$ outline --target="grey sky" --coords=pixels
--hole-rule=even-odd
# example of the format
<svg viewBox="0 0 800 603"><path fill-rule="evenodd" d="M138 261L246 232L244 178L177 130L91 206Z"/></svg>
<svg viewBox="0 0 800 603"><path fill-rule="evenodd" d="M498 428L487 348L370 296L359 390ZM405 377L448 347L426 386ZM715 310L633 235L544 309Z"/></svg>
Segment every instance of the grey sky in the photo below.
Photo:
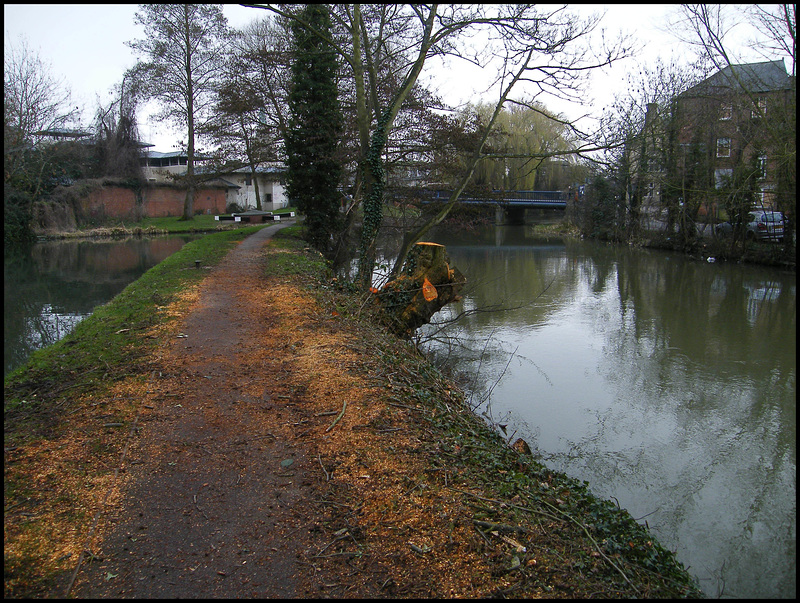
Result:
<svg viewBox="0 0 800 603"><path fill-rule="evenodd" d="M123 72L135 63L136 57L124 42L143 37L143 28L135 25L133 19L138 5L6 5L4 9L5 44L18 44L20 35L25 36L31 49L38 51L42 59L51 65L53 75L62 78L72 92L76 104L84 108L82 124L86 128L91 124L98 97L103 101L109 100L111 87L120 80ZM636 58L623 61L615 68L593 75L594 112L600 112L624 86L626 73L660 57L667 59L681 48L672 36L661 31L675 5L603 5L591 4L572 7L582 13L607 11L602 24L612 38L620 30L634 34L641 42L643 49ZM474 97L473 92L481 88L481 74L464 70L453 63L449 69L440 69L430 75L440 82L440 89L446 101L456 104ZM153 123L140 114L140 131L144 139L155 144L155 150L168 151L178 137L163 124ZM233 5L224 5L224 12L231 26L240 27L265 15L264 11ZM574 118L588 110L583 108L547 104L549 108ZM751 54L743 56L748 60L760 60Z"/></svg>

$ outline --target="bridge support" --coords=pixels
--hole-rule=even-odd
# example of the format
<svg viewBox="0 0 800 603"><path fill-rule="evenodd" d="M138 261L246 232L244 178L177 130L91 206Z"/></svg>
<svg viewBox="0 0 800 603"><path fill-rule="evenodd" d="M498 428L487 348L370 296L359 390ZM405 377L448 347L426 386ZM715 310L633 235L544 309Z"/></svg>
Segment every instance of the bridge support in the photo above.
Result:
<svg viewBox="0 0 800 603"><path fill-rule="evenodd" d="M499 226L505 224L505 211L502 207L498 205L495 209L495 225Z"/></svg>
<svg viewBox="0 0 800 603"><path fill-rule="evenodd" d="M503 207L498 205L495 210L495 225L502 225L507 224L512 225L523 225L525 221L525 208L521 207Z"/></svg>

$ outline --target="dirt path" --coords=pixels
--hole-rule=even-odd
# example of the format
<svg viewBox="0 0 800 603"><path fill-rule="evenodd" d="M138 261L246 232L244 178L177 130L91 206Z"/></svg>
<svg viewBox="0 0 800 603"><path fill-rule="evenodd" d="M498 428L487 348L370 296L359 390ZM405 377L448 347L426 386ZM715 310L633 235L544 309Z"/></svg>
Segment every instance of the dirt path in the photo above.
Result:
<svg viewBox="0 0 800 603"><path fill-rule="evenodd" d="M112 511L101 547L102 561L83 562L71 593L78 597L293 597L316 596L297 559L316 546L323 547L317 521L321 512L311 501L318 499L319 464L283 435L285 425L298 422L302 407L286 403L292 394L287 376L289 370L264 342L274 340L275 316L268 303L257 303L253 295L263 289L261 246L280 226L270 226L245 240L203 281L198 302L184 323L182 335L164 353L161 370L151 378L139 423L142 428L128 454L128 470L133 481L120 508Z"/></svg>

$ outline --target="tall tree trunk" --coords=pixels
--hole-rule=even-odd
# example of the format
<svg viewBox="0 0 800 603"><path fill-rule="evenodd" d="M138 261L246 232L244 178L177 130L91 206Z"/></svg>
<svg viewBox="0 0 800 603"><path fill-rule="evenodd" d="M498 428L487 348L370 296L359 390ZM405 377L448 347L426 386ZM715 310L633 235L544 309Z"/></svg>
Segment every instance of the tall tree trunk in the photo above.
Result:
<svg viewBox="0 0 800 603"><path fill-rule="evenodd" d="M385 187L384 152L386 148L388 134L401 107L416 81L423 67L432 42L431 33L437 17L436 5L426 20L424 36L415 62L399 90L380 117L371 138L369 150L366 158L369 177L366 183L366 192L364 200L364 223L361 237L359 265L357 280L364 289L368 289L371 285L376 252L375 246L378 233L382 222L383 196Z"/></svg>
<svg viewBox="0 0 800 603"><path fill-rule="evenodd" d="M194 96L192 73L191 54L190 50L191 46L188 5L184 5L184 13L186 22L184 27L185 37L185 68L187 87L187 99L188 135L186 180L187 192L184 204L183 220L193 220L194 214L195 183L194 166L194 139L195 135L194 112L193 102Z"/></svg>
<svg viewBox="0 0 800 603"><path fill-rule="evenodd" d="M251 175L253 183L256 200L256 209L260 211L262 210L262 203L260 195L259 187L256 169L255 165L251 163Z"/></svg>
<svg viewBox="0 0 800 603"><path fill-rule="evenodd" d="M256 200L256 209L260 211L262 210L262 204L256 170L256 162L254 161L254 157L252 143L244 121L244 116L240 115L239 123L245 144L245 150L246 156L250 169Z"/></svg>

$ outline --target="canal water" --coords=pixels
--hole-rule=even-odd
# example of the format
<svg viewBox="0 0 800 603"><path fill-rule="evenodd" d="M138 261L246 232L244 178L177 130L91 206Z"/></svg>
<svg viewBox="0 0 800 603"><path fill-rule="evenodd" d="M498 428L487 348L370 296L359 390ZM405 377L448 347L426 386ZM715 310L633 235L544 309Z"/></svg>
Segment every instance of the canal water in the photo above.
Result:
<svg viewBox="0 0 800 603"><path fill-rule="evenodd" d="M180 249L189 241L203 235L176 235L153 237L132 237L125 240L68 240L37 243L24 250L4 253L4 376L24 363L33 351L56 342L72 331L75 325L91 313L95 307L109 301L146 271Z"/></svg>
<svg viewBox="0 0 800 603"><path fill-rule="evenodd" d="M461 301L446 308L421 333L422 346L438 364L461 369L471 405L495 425L503 425L509 442L521 436L547 466L589 483L594 494L615 501L653 531L663 545L673 550L710 597L794 597L796 592L796 274L773 268L691 260L681 255L586 241L534 238L530 227L504 226L458 235L437 234L428 239L446 245L451 262L469 278ZM443 324L463 312L463 316L449 327Z"/></svg>

